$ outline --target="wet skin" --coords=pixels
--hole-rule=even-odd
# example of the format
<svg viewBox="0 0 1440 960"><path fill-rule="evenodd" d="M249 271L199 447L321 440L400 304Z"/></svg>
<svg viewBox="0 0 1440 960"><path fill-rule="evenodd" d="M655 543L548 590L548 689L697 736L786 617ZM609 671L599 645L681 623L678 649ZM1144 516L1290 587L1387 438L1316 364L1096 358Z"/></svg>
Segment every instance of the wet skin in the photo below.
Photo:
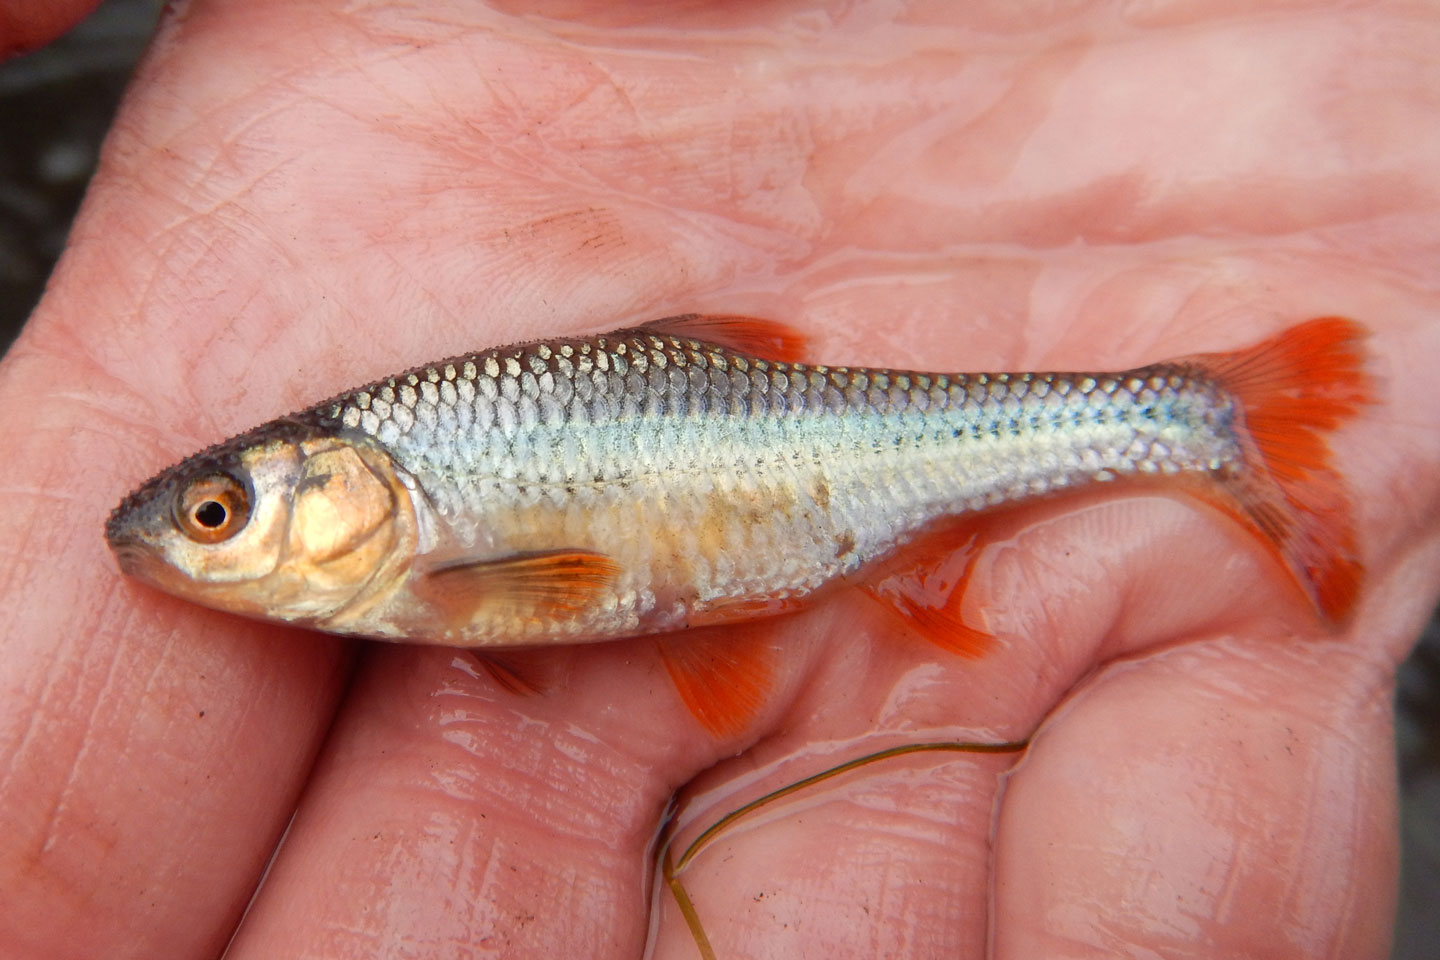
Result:
<svg viewBox="0 0 1440 960"><path fill-rule="evenodd" d="M648 935L650 840L672 791L691 799L684 836L766 790L883 746L920 740L1036 738L1025 759L920 754L864 768L776 806L702 853L683 876L718 956L984 957L1164 956L1383 957L1395 892L1390 676L1429 611L1440 575L1439 287L1433 274L1440 140L1428 118L1440 24L1396 4L1253 17L1196 4L1022 15L1012 5L878 4L433 4L414 9L198 1L165 21L112 134L95 185L45 300L0 371L0 810L0 954L213 957L239 928L230 956L637 956ZM105 513L134 483L204 444L382 373L486 344L593 329L693 309L774 315L812 333L819 360L946 369L1111 368L1244 344L1309 316L1344 313L1370 325L1384 400L1333 442L1357 509L1370 584L1352 623L1325 629L1248 538L1216 514L1185 499L1098 496L1046 505L993 526L967 604L1004 647L979 663L955 659L897 633L856 594L733 635L780 648L782 680L750 730L716 741L685 712L648 640L515 656L511 663L542 692L518 697L455 651L358 644L211 613L121 580L100 536ZM696 955L673 902L660 898L656 956ZM295 821L253 908L239 918L293 810Z"/></svg>

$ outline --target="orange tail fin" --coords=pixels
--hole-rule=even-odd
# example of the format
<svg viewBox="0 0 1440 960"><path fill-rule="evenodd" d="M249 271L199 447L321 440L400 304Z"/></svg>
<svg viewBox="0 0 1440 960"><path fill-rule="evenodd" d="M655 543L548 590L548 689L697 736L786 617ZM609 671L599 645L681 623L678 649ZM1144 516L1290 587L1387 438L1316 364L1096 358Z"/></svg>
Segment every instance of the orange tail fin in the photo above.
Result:
<svg viewBox="0 0 1440 960"><path fill-rule="evenodd" d="M1261 540L1290 567L1318 609L1332 621L1340 621L1353 609L1363 577L1350 507L1340 477L1332 466L1327 434L1356 415L1362 405L1373 402L1370 380L1363 370L1365 328L1345 318L1322 318L1302 324L1252 347L1232 353L1199 355L1181 362L1199 366L1236 396L1241 406L1249 469L1226 486Z"/></svg>

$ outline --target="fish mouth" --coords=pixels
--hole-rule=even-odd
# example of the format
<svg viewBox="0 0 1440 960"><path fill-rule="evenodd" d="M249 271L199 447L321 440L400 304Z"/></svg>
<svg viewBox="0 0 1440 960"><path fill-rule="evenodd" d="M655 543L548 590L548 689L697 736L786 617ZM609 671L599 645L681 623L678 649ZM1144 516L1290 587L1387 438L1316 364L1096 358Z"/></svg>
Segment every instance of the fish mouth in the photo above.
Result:
<svg viewBox="0 0 1440 960"><path fill-rule="evenodd" d="M128 534L113 536L107 530L107 541L123 574L144 579L153 579L152 572L156 563L155 555L140 539Z"/></svg>
<svg viewBox="0 0 1440 960"><path fill-rule="evenodd" d="M168 565L154 544L147 539L143 533L113 514L106 526L105 534L107 543L120 569L123 574L146 582L157 583L164 575Z"/></svg>
<svg viewBox="0 0 1440 960"><path fill-rule="evenodd" d="M152 545L133 535L127 535L122 538L111 541L110 546L121 573L132 580L174 595L185 597L203 605L212 606L217 605L205 598L206 585L196 582L179 571Z"/></svg>

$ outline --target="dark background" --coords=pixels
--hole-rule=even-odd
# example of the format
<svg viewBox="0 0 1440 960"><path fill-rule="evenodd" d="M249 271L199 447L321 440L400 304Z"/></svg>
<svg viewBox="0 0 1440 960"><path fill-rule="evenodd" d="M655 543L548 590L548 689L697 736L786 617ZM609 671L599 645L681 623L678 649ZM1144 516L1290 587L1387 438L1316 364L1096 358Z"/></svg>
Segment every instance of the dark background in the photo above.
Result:
<svg viewBox="0 0 1440 960"><path fill-rule="evenodd" d="M158 16L161 0L108 0L84 24L42 51L0 63L0 354L8 347L39 298L95 164L98 149L129 76ZM1434 960L1440 956L1440 619L1432 619L1423 641L1401 669L1398 682L1396 743L1401 784L1404 855L1400 912L1392 960Z"/></svg>

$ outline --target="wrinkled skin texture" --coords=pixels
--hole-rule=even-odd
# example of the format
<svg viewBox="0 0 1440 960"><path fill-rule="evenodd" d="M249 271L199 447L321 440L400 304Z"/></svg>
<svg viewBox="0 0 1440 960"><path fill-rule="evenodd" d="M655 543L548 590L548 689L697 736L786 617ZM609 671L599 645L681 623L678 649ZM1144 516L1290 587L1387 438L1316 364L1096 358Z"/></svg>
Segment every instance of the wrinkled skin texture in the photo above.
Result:
<svg viewBox="0 0 1440 960"><path fill-rule="evenodd" d="M589 2L366 4L200 0L172 9L133 84L67 252L33 321L0 370L0 803L0 953L8 957L214 957L236 933L230 957L636 957L648 938L650 840L672 790L691 798L684 837L761 792L871 750L910 740L1036 738L1024 760L925 753L876 765L803 793L725 835L682 874L719 957L1382 957L1388 941L1396 862L1390 680L1433 602L1440 566L1437 196L1440 14L1419 5L1201 2L1058 4ZM783 650L781 684L745 735L717 743L684 712L648 640L514 657L542 693L520 698L452 651L356 644L214 614L121 580L101 540L105 512L135 483L197 447L370 377L465 349L694 309L775 315L812 332L819 359L945 369L1115 367L1239 345L1314 314L1346 313L1370 324L1385 396L1334 443L1356 506L1371 582L1353 623L1336 634L1316 625L1279 572L1221 517L1186 500L1103 497L1041 507L1013 519L979 560L967 609L1005 641L989 659L966 663L901 636L851 595L746 634ZM697 955L672 900L661 896L654 935L658 957ZM293 810L294 821L256 902L241 914Z"/></svg>

